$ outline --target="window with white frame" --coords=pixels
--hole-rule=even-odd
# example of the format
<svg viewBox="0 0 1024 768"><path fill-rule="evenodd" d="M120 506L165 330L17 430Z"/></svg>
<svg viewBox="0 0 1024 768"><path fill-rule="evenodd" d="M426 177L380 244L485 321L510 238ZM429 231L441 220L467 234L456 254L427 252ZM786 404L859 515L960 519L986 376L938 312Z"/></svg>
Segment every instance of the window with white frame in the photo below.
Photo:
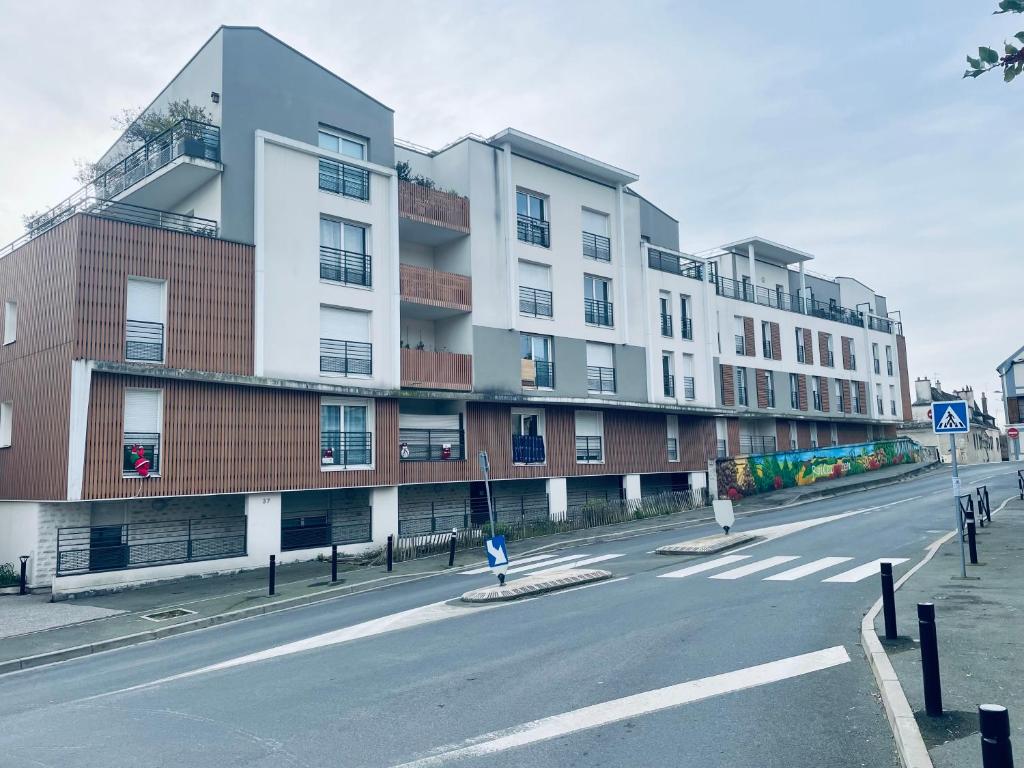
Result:
<svg viewBox="0 0 1024 768"><path fill-rule="evenodd" d="M820 411L822 410L822 403L820 385L820 379L816 376L811 376L813 406L815 410Z"/></svg>
<svg viewBox="0 0 1024 768"><path fill-rule="evenodd" d="M606 262L611 260L610 240L609 233L610 229L609 218L607 214L585 208L581 210L582 224L582 252L584 257Z"/></svg>
<svg viewBox="0 0 1024 768"><path fill-rule="evenodd" d="M584 294L585 322L589 324L610 327L614 324L611 281L603 277L592 275L584 275Z"/></svg>
<svg viewBox="0 0 1024 768"><path fill-rule="evenodd" d="M12 343L16 341L17 333L17 303L11 300L7 300L4 306L4 317L3 340L4 345Z"/></svg>
<svg viewBox="0 0 1024 768"><path fill-rule="evenodd" d="M517 190L516 197L517 229L517 239L530 244L549 248L550 242L550 227L547 214L547 202L544 196L525 190Z"/></svg>
<svg viewBox="0 0 1024 768"><path fill-rule="evenodd" d="M663 393L665 397L674 398L676 395L676 390L674 368L674 357L672 352L662 352L662 365Z"/></svg>
<svg viewBox="0 0 1024 768"><path fill-rule="evenodd" d="M891 376L894 374L893 363L893 358L892 347L886 344L885 350L887 373L887 375Z"/></svg>
<svg viewBox="0 0 1024 768"><path fill-rule="evenodd" d="M129 277L127 281L126 302L125 361L161 363L165 361L165 345L166 281L135 277Z"/></svg>
<svg viewBox="0 0 1024 768"><path fill-rule="evenodd" d="M838 446L839 443L838 438L838 433L837 424L831 422L830 427L830 440L832 446Z"/></svg>
<svg viewBox="0 0 1024 768"><path fill-rule="evenodd" d="M837 411L842 412L845 410L845 403L843 395L843 389L839 378L834 380L835 397L836 407Z"/></svg>
<svg viewBox="0 0 1024 768"><path fill-rule="evenodd" d="M579 410L575 412L575 440L576 458L578 463L600 463L604 462L603 443L603 420L601 411Z"/></svg>
<svg viewBox="0 0 1024 768"><path fill-rule="evenodd" d="M553 317L553 298L551 288L551 268L546 265L520 260L518 264L519 299L519 310L521 315L532 317L542 317L549 318Z"/></svg>
<svg viewBox="0 0 1024 768"><path fill-rule="evenodd" d="M549 389L554 387L553 341L551 336L521 333L520 337L521 355L521 383L524 388Z"/></svg>
<svg viewBox="0 0 1024 768"><path fill-rule="evenodd" d="M737 390L737 405L748 406L746 371L746 367L737 367L735 371Z"/></svg>
<svg viewBox="0 0 1024 768"><path fill-rule="evenodd" d="M767 321L762 321L761 325L762 335L763 356L767 359L771 359L773 356L773 345L771 331L771 323Z"/></svg>
<svg viewBox="0 0 1024 768"><path fill-rule="evenodd" d="M770 370L765 370L765 388L767 404L767 408L775 408L776 403L775 398L775 389L774 372Z"/></svg>
<svg viewBox="0 0 1024 768"><path fill-rule="evenodd" d="M682 354L683 388L683 394L685 399L690 400L696 399L695 382L695 367L694 356L691 354Z"/></svg>
<svg viewBox="0 0 1024 768"><path fill-rule="evenodd" d="M876 343L872 343L871 347L872 351L873 364L874 374L880 374L881 368L879 353L879 345Z"/></svg>
<svg viewBox="0 0 1024 768"><path fill-rule="evenodd" d="M794 373L789 373L790 397L790 407L795 410L799 408L799 375Z"/></svg>
<svg viewBox="0 0 1024 768"><path fill-rule="evenodd" d="M746 346L745 325L744 318L740 316L734 316L734 329L735 351L737 355L746 355L748 352Z"/></svg>
<svg viewBox="0 0 1024 768"><path fill-rule="evenodd" d="M11 401L0 402L0 448L10 447L12 444L12 434L13 402Z"/></svg>
<svg viewBox="0 0 1024 768"><path fill-rule="evenodd" d="M139 476L159 474L161 467L161 442L163 401L162 390L128 388L124 392L123 431L123 474L127 476Z"/></svg>
<svg viewBox="0 0 1024 768"><path fill-rule="evenodd" d="M368 232L366 226L321 216L320 221L320 278L339 283L369 287L372 283L371 259L368 253Z"/></svg>
<svg viewBox="0 0 1024 768"><path fill-rule="evenodd" d="M325 398L321 400L320 415L320 460L322 469L371 466L373 462L373 416L372 401L336 398Z"/></svg>
<svg viewBox="0 0 1024 768"><path fill-rule="evenodd" d="M680 295L680 323L681 335L683 339L693 340L693 333L691 309L691 298L687 295Z"/></svg>
<svg viewBox="0 0 1024 768"><path fill-rule="evenodd" d="M513 454L513 464L544 464L546 460L545 439L545 421L543 409L512 409L511 416L511 434Z"/></svg>
<svg viewBox="0 0 1024 768"><path fill-rule="evenodd" d="M889 385L890 408L892 417L897 415L896 394L896 389L894 385Z"/></svg>
<svg viewBox="0 0 1024 768"><path fill-rule="evenodd" d="M666 414L667 440L667 452L668 462L679 462L679 437L678 416L674 414Z"/></svg>
<svg viewBox="0 0 1024 768"><path fill-rule="evenodd" d="M614 345L587 341L586 346L588 391L598 393L616 393L616 373L614 363Z"/></svg>
<svg viewBox="0 0 1024 768"><path fill-rule="evenodd" d="M815 449L819 447L819 440L817 422L812 422L809 427L810 437L810 448Z"/></svg>
<svg viewBox="0 0 1024 768"><path fill-rule="evenodd" d="M659 294L660 328L661 335L668 338L672 338L674 334L673 327L673 320L671 312L671 294L663 290Z"/></svg>
<svg viewBox="0 0 1024 768"><path fill-rule="evenodd" d="M320 305L320 354L319 369L322 374L355 377L369 377L372 373L372 345L370 341L370 312Z"/></svg>
<svg viewBox="0 0 1024 768"><path fill-rule="evenodd" d="M367 152L367 141L357 136L321 126L318 132L318 147L359 160L366 160Z"/></svg>

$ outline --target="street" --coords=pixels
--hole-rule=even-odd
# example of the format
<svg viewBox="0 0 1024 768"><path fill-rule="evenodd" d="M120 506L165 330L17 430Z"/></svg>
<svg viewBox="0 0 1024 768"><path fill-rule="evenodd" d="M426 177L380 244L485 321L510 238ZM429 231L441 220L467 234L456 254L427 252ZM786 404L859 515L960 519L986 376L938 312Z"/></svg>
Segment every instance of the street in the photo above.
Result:
<svg viewBox="0 0 1024 768"><path fill-rule="evenodd" d="M719 555L676 558L652 554L657 546L716 532L713 524L512 557L510 578L555 567L590 566L611 571L611 580L496 607L446 603L468 589L494 581L484 568L473 568L367 594L304 607L0 677L0 763L13 766L193 766L197 768L304 766L695 766L897 766L892 737L857 636L860 618L878 597L878 560L891 560L897 578L921 559L928 544L952 528L954 521L948 467L909 481L737 520L735 531L763 530L764 541ZM994 508L1016 492L1015 477L1006 464L961 468L965 491L987 482Z"/></svg>

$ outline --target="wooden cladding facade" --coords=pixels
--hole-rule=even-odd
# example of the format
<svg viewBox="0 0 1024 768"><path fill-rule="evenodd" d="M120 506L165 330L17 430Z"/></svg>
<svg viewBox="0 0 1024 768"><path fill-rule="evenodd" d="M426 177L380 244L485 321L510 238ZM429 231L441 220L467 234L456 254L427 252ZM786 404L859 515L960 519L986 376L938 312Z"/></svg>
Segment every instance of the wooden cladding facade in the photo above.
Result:
<svg viewBox="0 0 1024 768"><path fill-rule="evenodd" d="M96 373L91 390L82 498L91 499L273 491L438 482L462 482L482 479L475 457L481 449L489 452L492 479L534 478L635 473L704 471L716 451L714 418L679 416L679 462L669 462L666 449L667 425L665 413L591 408L602 412L604 463L577 464L575 449L575 407L544 406L546 464L518 466L512 462L511 404L467 402L465 456L464 461L402 462L399 457L399 399L385 397L374 401L373 468L322 472L319 452L320 394L312 392ZM123 477L123 406L125 388L159 388L163 394L160 477Z"/></svg>
<svg viewBox="0 0 1024 768"><path fill-rule="evenodd" d="M842 394L842 412L847 414L852 413L851 388L850 382L844 379L839 381Z"/></svg>
<svg viewBox="0 0 1024 768"><path fill-rule="evenodd" d="M821 410L827 413L830 409L830 394L829 387L830 381L828 377L818 377L821 406Z"/></svg>
<svg viewBox="0 0 1024 768"><path fill-rule="evenodd" d="M834 367L834 359L831 363L829 360L829 349L828 347L831 334L819 331L818 334L818 340L819 362L822 367Z"/></svg>
<svg viewBox="0 0 1024 768"><path fill-rule="evenodd" d="M436 307L459 310L469 312L472 308L472 286L471 277L404 263L400 267L400 288L402 300Z"/></svg>
<svg viewBox="0 0 1024 768"><path fill-rule="evenodd" d="M804 355L804 364L814 364L814 355L812 333L810 329L803 328L799 329L803 337Z"/></svg>
<svg viewBox="0 0 1024 768"><path fill-rule="evenodd" d="M777 360L782 360L781 338L780 327L779 323L773 322L769 322L769 328L770 338L772 346L772 359Z"/></svg>
<svg viewBox="0 0 1024 768"><path fill-rule="evenodd" d="M731 407L736 405L736 395L734 366L727 364L720 364L721 392L721 402L723 406Z"/></svg>
<svg viewBox="0 0 1024 768"><path fill-rule="evenodd" d="M430 351L403 348L400 352L401 376L401 384L403 388L418 388L463 391L470 391L472 387L472 355L459 353Z"/></svg>
<svg viewBox="0 0 1024 768"><path fill-rule="evenodd" d="M897 358L900 381L902 412L902 417L905 422L913 421L913 417L906 345L906 341L904 335L897 335L896 340Z"/></svg>
<svg viewBox="0 0 1024 768"><path fill-rule="evenodd" d="M808 411L808 393L807 376L804 374L797 374L798 407L800 411Z"/></svg>
<svg viewBox="0 0 1024 768"><path fill-rule="evenodd" d="M405 181L399 181L399 212L401 217L411 220L457 231L466 234L470 234L470 198Z"/></svg>
<svg viewBox="0 0 1024 768"><path fill-rule="evenodd" d="M757 350L755 343L754 322L753 318L747 317L743 317L745 356L756 356Z"/></svg>
<svg viewBox="0 0 1024 768"><path fill-rule="evenodd" d="M854 370L853 340L851 337L841 336L841 342L842 364L844 370Z"/></svg>
<svg viewBox="0 0 1024 768"><path fill-rule="evenodd" d="M110 361L124 361L127 283L129 276L166 280L165 364L170 367L246 375L253 374L253 320L254 252L253 246L87 216L77 216L68 224L78 229L76 308L74 357Z"/></svg>

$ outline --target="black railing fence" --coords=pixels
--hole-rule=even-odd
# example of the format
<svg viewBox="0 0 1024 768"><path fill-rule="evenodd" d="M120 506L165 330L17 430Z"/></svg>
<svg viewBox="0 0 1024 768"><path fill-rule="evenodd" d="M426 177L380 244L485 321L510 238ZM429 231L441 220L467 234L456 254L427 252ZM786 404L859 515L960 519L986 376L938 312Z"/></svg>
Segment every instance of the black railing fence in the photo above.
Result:
<svg viewBox="0 0 1024 768"><path fill-rule="evenodd" d="M320 338L320 372L347 375L372 375L372 343L330 339Z"/></svg>
<svg viewBox="0 0 1024 768"><path fill-rule="evenodd" d="M740 454L756 454L776 453L776 438L772 436L740 435Z"/></svg>
<svg viewBox="0 0 1024 768"><path fill-rule="evenodd" d="M670 461L678 461L679 457L678 446L678 438L667 438L667 456Z"/></svg>
<svg viewBox="0 0 1024 768"><path fill-rule="evenodd" d="M524 387L537 388L554 388L554 362L543 360L533 360L534 377L532 380L528 379L523 379L522 383Z"/></svg>
<svg viewBox="0 0 1024 768"><path fill-rule="evenodd" d="M616 374L614 368L595 366L587 366L587 375L588 389L590 392L607 393L616 393Z"/></svg>
<svg viewBox="0 0 1024 768"><path fill-rule="evenodd" d="M348 197L364 200L369 200L370 195L369 170L345 163L319 159L319 189Z"/></svg>
<svg viewBox="0 0 1024 768"><path fill-rule="evenodd" d="M673 336L673 318L671 314L663 313L660 316L660 327L661 335L670 338Z"/></svg>
<svg viewBox="0 0 1024 768"><path fill-rule="evenodd" d="M290 515L281 519L281 550L306 549L336 545L367 543L372 541L372 516L370 507L356 509L303 511L300 515Z"/></svg>
<svg viewBox="0 0 1024 768"><path fill-rule="evenodd" d="M512 434L512 442L513 462L523 464L544 464L546 459L544 439L543 435L518 435Z"/></svg>
<svg viewBox="0 0 1024 768"><path fill-rule="evenodd" d="M685 399L691 400L695 399L695 379L691 376L683 376L684 395Z"/></svg>
<svg viewBox="0 0 1024 768"><path fill-rule="evenodd" d="M519 310L521 314L536 317L553 317L553 311L552 292L547 290L524 287L520 286L519 291Z"/></svg>
<svg viewBox="0 0 1024 768"><path fill-rule="evenodd" d="M517 214L517 238L521 241L545 247L549 247L550 243L550 227L549 222L542 219L531 217L524 214Z"/></svg>
<svg viewBox="0 0 1024 768"><path fill-rule="evenodd" d="M135 320L127 319L126 326L125 360L129 361L160 362L164 360L164 327L162 323Z"/></svg>
<svg viewBox="0 0 1024 768"><path fill-rule="evenodd" d="M373 456L372 452L373 440L373 433L365 432L333 431L321 431L320 450L321 464L325 466L335 465L344 466L363 466L372 464Z"/></svg>
<svg viewBox="0 0 1024 768"><path fill-rule="evenodd" d="M663 374L663 392L665 397L675 397L676 388L675 387L675 377L671 374Z"/></svg>
<svg viewBox="0 0 1024 768"><path fill-rule="evenodd" d="M613 303L607 301L592 299L584 299L585 313L585 322L591 324L611 327L614 323Z"/></svg>
<svg viewBox="0 0 1024 768"><path fill-rule="evenodd" d="M704 274L703 265L699 262L688 260L679 256L662 251L655 248L648 248L648 266L653 269L683 276L698 280L703 280Z"/></svg>
<svg viewBox="0 0 1024 768"><path fill-rule="evenodd" d="M428 461L457 461L465 459L464 431L459 429L399 428L399 456L401 461L423 462Z"/></svg>
<svg viewBox="0 0 1024 768"><path fill-rule="evenodd" d="M693 331L692 318L686 317L682 317L680 321L681 333L681 338L688 340L693 340Z"/></svg>
<svg viewBox="0 0 1024 768"><path fill-rule="evenodd" d="M608 237L584 231L582 234L582 252L584 256L598 260L609 262L611 257L610 246L610 240Z"/></svg>
<svg viewBox="0 0 1024 768"><path fill-rule="evenodd" d="M577 462L598 462L603 461L603 439L599 436L575 436L575 442L576 458Z"/></svg>
<svg viewBox="0 0 1024 768"><path fill-rule="evenodd" d="M368 287L372 285L372 260L369 254L357 253L320 245L320 279Z"/></svg>

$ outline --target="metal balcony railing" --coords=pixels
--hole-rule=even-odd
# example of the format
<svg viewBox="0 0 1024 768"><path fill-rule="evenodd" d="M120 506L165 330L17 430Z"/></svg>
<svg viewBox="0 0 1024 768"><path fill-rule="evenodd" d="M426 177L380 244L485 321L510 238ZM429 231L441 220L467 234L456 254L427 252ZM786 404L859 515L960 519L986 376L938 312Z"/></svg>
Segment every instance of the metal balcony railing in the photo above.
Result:
<svg viewBox="0 0 1024 768"><path fill-rule="evenodd" d="M810 299L806 302L808 306L807 314L842 323L859 327L864 327L864 315L857 311L843 307L833 301L827 303Z"/></svg>
<svg viewBox="0 0 1024 768"><path fill-rule="evenodd" d="M553 311L552 292L547 290L525 287L520 286L519 291L519 310L522 315L534 317L553 317Z"/></svg>
<svg viewBox="0 0 1024 768"><path fill-rule="evenodd" d="M610 239L606 236L604 236L584 231L582 233L582 250L583 256L601 261L610 262L611 255L610 248Z"/></svg>
<svg viewBox="0 0 1024 768"><path fill-rule="evenodd" d="M366 466L372 464L373 434L368 432L330 431L322 431L320 439L320 454L321 464L325 466Z"/></svg>
<svg viewBox="0 0 1024 768"><path fill-rule="evenodd" d="M348 197L363 200L369 200L370 194L369 171L364 168L344 163L324 159L320 159L318 185L321 190Z"/></svg>
<svg viewBox="0 0 1024 768"><path fill-rule="evenodd" d="M825 357L823 364L828 367L834 367L834 352L830 350L826 352Z"/></svg>
<svg viewBox="0 0 1024 768"><path fill-rule="evenodd" d="M364 543L372 541L372 510L368 506L364 508L352 508L341 510L304 511L301 516L281 517L281 549L287 551L350 544Z"/></svg>
<svg viewBox="0 0 1024 768"><path fill-rule="evenodd" d="M671 374L663 374L663 392L665 397L675 397L675 377Z"/></svg>
<svg viewBox="0 0 1024 768"><path fill-rule="evenodd" d="M613 306L612 302L593 299L584 299L585 315L585 322L589 324L610 327L614 324Z"/></svg>
<svg viewBox="0 0 1024 768"><path fill-rule="evenodd" d="M320 338L320 372L347 375L372 375L372 344L365 342Z"/></svg>
<svg viewBox="0 0 1024 768"><path fill-rule="evenodd" d="M891 376L895 375L894 374L893 362L891 360L887 360L887 366L886 364L887 371L887 375Z"/></svg>
<svg viewBox="0 0 1024 768"><path fill-rule="evenodd" d="M544 247L550 247L550 226L548 221L528 216L524 214L517 214L517 239L524 242Z"/></svg>
<svg viewBox="0 0 1024 768"><path fill-rule="evenodd" d="M740 454L756 455L776 452L776 438L772 436L740 435Z"/></svg>
<svg viewBox="0 0 1024 768"><path fill-rule="evenodd" d="M890 401L891 409L891 415L896 417L897 413L897 408L895 399Z"/></svg>
<svg viewBox="0 0 1024 768"><path fill-rule="evenodd" d="M799 410L799 394L797 390L790 390L790 403L791 409L795 410Z"/></svg>
<svg viewBox="0 0 1024 768"><path fill-rule="evenodd" d="M818 411L822 411L822 401L820 393L814 391L813 396L813 405L814 409Z"/></svg>
<svg viewBox="0 0 1024 768"><path fill-rule="evenodd" d="M740 334L734 334L735 346L735 350L736 354L742 355L746 355L746 345L745 336Z"/></svg>
<svg viewBox="0 0 1024 768"><path fill-rule="evenodd" d="M667 456L669 461L679 461L678 439L670 437L667 440Z"/></svg>
<svg viewBox="0 0 1024 768"><path fill-rule="evenodd" d="M123 437L123 474L127 476L138 476L135 466L136 461L139 457L137 449L142 449L143 457L149 460L149 474L159 474L161 453L161 433L124 432Z"/></svg>
<svg viewBox="0 0 1024 768"><path fill-rule="evenodd" d="M513 463L522 464L544 464L546 459L544 439L542 435L518 435L512 434L512 443Z"/></svg>
<svg viewBox="0 0 1024 768"><path fill-rule="evenodd" d="M773 345L770 338L763 338L763 356L767 359L771 359L773 356Z"/></svg>
<svg viewBox="0 0 1024 768"><path fill-rule="evenodd" d="M796 352L797 362L802 363L806 363L806 351L804 346L798 344Z"/></svg>
<svg viewBox="0 0 1024 768"><path fill-rule="evenodd" d="M534 360L526 358L520 366L523 372L521 384L525 388L554 388L554 362L543 360ZM532 373L532 378L528 375Z"/></svg>
<svg viewBox="0 0 1024 768"><path fill-rule="evenodd" d="M672 315L663 313L660 316L660 328L662 336L670 338L673 336L673 328Z"/></svg>
<svg viewBox="0 0 1024 768"><path fill-rule="evenodd" d="M881 415L885 413L883 397L876 397L876 401L877 409L878 414Z"/></svg>
<svg viewBox="0 0 1024 768"><path fill-rule="evenodd" d="M691 376L684 376L683 378L684 398L688 400L692 400L695 399L695 379Z"/></svg>
<svg viewBox="0 0 1024 768"><path fill-rule="evenodd" d="M776 402L774 388L768 387L765 392L766 400L766 408L776 408Z"/></svg>
<svg viewBox="0 0 1024 768"><path fill-rule="evenodd" d="M648 248L648 266L653 269L679 275L697 280L703 280L704 274L703 263L688 260L675 255L653 248Z"/></svg>
<svg viewBox="0 0 1024 768"><path fill-rule="evenodd" d="M682 317L680 322L681 330L681 338L688 340L693 340L693 330L692 319L686 316Z"/></svg>
<svg viewBox="0 0 1024 768"><path fill-rule="evenodd" d="M370 255L343 250L327 246L320 245L320 279L368 287L372 285L372 261Z"/></svg>
<svg viewBox="0 0 1024 768"><path fill-rule="evenodd" d="M576 458L577 462L599 462L603 461L603 441L601 436L575 436L575 442Z"/></svg>
<svg viewBox="0 0 1024 768"><path fill-rule="evenodd" d="M716 452L717 458L725 458L728 456L727 441L724 439L718 439L716 443Z"/></svg>
<svg viewBox="0 0 1024 768"><path fill-rule="evenodd" d="M888 319L874 316L868 316L868 325L869 329L890 334L893 333L894 325L893 321Z"/></svg>
<svg viewBox="0 0 1024 768"><path fill-rule="evenodd" d="M876 375L880 375L881 366L880 361L881 360L877 359L877 358L873 360L873 370Z"/></svg>
<svg viewBox="0 0 1024 768"><path fill-rule="evenodd" d="M399 428L399 456L401 461L419 462L436 461L460 461L465 459L465 444L464 431L459 429L441 429Z"/></svg>
<svg viewBox="0 0 1024 768"><path fill-rule="evenodd" d="M605 393L616 393L616 374L614 368L595 366L587 366L587 375L588 389L590 392Z"/></svg>
<svg viewBox="0 0 1024 768"><path fill-rule="evenodd" d="M141 362L164 362L164 325L160 323L127 319L126 324L125 347L125 360Z"/></svg>

